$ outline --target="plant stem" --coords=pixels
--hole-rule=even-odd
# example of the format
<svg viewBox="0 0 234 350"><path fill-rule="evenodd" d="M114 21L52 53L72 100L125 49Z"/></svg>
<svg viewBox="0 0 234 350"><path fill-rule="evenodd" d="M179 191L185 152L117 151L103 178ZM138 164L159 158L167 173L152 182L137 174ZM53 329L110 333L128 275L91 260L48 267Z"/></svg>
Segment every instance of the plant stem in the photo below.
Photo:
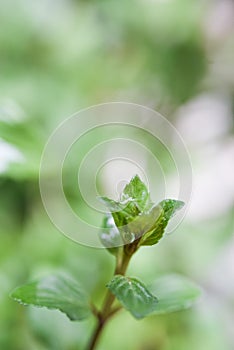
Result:
<svg viewBox="0 0 234 350"><path fill-rule="evenodd" d="M87 349L88 350L94 350L96 346L100 336L107 322L116 312L120 310L120 307L115 307L117 308L112 309L112 306L115 300L115 297L108 289L101 311L97 313L96 310L94 314L97 318L98 322L91 339L91 341ZM124 275L126 271L131 258L131 255L126 255L123 250L121 257L117 257L115 270L114 272L114 276L118 274Z"/></svg>
<svg viewBox="0 0 234 350"><path fill-rule="evenodd" d="M99 321L96 328L91 340L91 341L87 349L90 350L94 350L94 349L101 334L104 324L104 323Z"/></svg>

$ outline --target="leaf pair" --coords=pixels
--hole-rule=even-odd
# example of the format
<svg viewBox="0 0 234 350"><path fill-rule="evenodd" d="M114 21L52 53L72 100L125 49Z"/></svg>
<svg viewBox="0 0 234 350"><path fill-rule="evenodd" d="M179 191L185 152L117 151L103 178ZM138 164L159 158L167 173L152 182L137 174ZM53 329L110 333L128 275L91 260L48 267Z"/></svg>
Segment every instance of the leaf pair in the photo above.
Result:
<svg viewBox="0 0 234 350"><path fill-rule="evenodd" d="M129 311L134 317L138 319L154 314L161 314L188 308L195 300L199 294L199 290L193 284L183 277L175 275L162 277L156 280L148 290L142 282L134 278L130 278L117 274L107 286L110 291L115 295L125 309ZM57 309L66 314L71 321L79 321L91 316L92 312L86 294L81 287L78 282L74 280L70 277L63 274L48 276L37 282L27 284L14 290L11 297L22 304L27 305L33 305L39 307L46 307L50 309Z"/></svg>
<svg viewBox="0 0 234 350"><path fill-rule="evenodd" d="M110 252L115 254L117 250L113 248L125 244L130 244L136 240L138 240L138 248L142 245L154 245L161 239L168 223L175 213L184 206L183 202L178 200L168 199L161 201L158 205L153 204L146 186L137 175L136 175L124 189L120 197L120 201L115 201L106 197L101 197L100 199L103 203L110 210L111 214L107 214L104 219L102 232L100 234L100 238L103 244ZM112 215L113 220L110 219Z"/></svg>
<svg viewBox="0 0 234 350"><path fill-rule="evenodd" d="M120 302L124 308L130 312L135 318L140 319L150 315L158 315L181 310L190 307L195 300L196 300L200 293L199 289L194 284L183 277L176 275L164 276L157 279L148 290L145 285L136 278L131 278L120 275L116 275L107 286Z"/></svg>

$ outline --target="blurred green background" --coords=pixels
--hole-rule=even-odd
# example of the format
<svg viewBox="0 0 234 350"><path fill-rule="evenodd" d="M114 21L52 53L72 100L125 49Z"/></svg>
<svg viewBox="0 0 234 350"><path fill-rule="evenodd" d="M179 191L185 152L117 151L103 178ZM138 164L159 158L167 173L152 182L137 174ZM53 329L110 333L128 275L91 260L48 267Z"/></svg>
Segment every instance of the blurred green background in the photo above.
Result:
<svg viewBox="0 0 234 350"><path fill-rule="evenodd" d="M79 245L64 237L51 223L41 203L38 182L40 158L45 142L58 123L77 111L95 104L112 101L134 102L150 107L165 115L177 127L185 141L191 156L194 176L193 196L186 218L173 235L166 236L159 246L143 249L134 257L129 270L130 274L142 278L147 284L159 273L179 272L189 277L201 285L204 291L202 299L193 309L173 314L137 321L124 311L109 323L97 349L192 350L234 350L234 241L233 208L234 199L233 170L234 142L233 136L234 94L234 7L233 1L145 0L126 1L98 0L44 0L40 1L20 0L1 0L0 5L0 254L0 350L64 350L83 349L92 331L94 320L73 324L59 312L20 306L9 298L9 292L18 285L58 268L68 270L82 282L89 293L99 303L113 271L113 258L105 251ZM68 166L65 181L65 190L68 200L79 208L80 195L75 195L73 168ZM82 152L90 148L90 137L86 138ZM150 138L143 134L145 143L151 144ZM167 162L162 151L161 162ZM86 207L82 203L82 211L85 215ZM87 188L90 175L87 171ZM108 177L103 184L104 191ZM170 175L170 164L167 170Z"/></svg>

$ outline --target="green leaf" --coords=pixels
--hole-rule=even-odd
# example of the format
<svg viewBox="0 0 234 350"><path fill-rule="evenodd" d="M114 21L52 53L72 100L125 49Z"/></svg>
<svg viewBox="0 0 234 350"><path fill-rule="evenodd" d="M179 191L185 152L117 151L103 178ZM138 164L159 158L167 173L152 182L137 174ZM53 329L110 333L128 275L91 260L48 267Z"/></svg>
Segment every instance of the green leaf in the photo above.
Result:
<svg viewBox="0 0 234 350"><path fill-rule="evenodd" d="M152 208L149 212L143 213L138 216L132 221L128 224L128 230L133 233L134 233L136 239L144 235L145 233L150 232L157 226L157 223L163 213L163 208L159 205L157 205Z"/></svg>
<svg viewBox="0 0 234 350"><path fill-rule="evenodd" d="M144 317L155 310L158 302L157 298L150 293L147 289L142 282L134 278L130 278L120 275L116 275L107 286L107 287L116 297L124 307L126 309L136 318L139 319Z"/></svg>
<svg viewBox="0 0 234 350"><path fill-rule="evenodd" d="M124 208L121 204L121 203L108 198L109 197L98 197L99 201L103 203L110 211L111 212L115 212L123 210Z"/></svg>
<svg viewBox="0 0 234 350"><path fill-rule="evenodd" d="M164 211L164 216L167 221L171 219L175 214L178 210L179 210L184 206L184 202L179 200L167 199L160 202L159 205L161 205Z"/></svg>
<svg viewBox="0 0 234 350"><path fill-rule="evenodd" d="M125 232L127 229L126 224L127 226L128 221L133 220L132 213L128 211L128 207L125 205L120 204L122 203L117 202L106 197L99 197L99 200L106 206L107 206L110 211L113 218L116 226L118 227L121 234L122 238L125 237Z"/></svg>
<svg viewBox="0 0 234 350"><path fill-rule="evenodd" d="M149 288L152 293L156 293L158 298L158 302L157 306L153 312L153 314L164 314L173 312L185 309L190 307L197 299L201 295L201 291L199 287L185 277L179 275L173 274L171 275L163 276L157 279L153 282Z"/></svg>
<svg viewBox="0 0 234 350"><path fill-rule="evenodd" d="M40 307L46 307L50 309L57 309L66 314L71 321L82 320L91 315L91 311L84 291L83 291L78 283L69 277L62 274L57 275L52 275L44 278L37 282L26 284L14 290L11 295L12 298L22 304L27 305L32 305Z"/></svg>
<svg viewBox="0 0 234 350"><path fill-rule="evenodd" d="M124 189L123 193L122 193L120 202L115 201L106 197L100 197L101 202L108 207L114 220L115 224L118 228L124 244L129 244L137 239L141 238L138 242L138 248L143 245L154 245L162 238L166 227L169 221L175 213L183 207L184 203L178 200L168 199L162 201L157 205L155 205L151 202L148 190L144 183L140 180L139 176L136 175Z"/></svg>
<svg viewBox="0 0 234 350"><path fill-rule="evenodd" d="M104 218L102 226L102 229L100 233L100 239L103 244L111 254L116 255L118 252L119 246L123 245L123 241L122 241L120 233L116 226L112 217L111 214L107 214Z"/></svg>
<svg viewBox="0 0 234 350"><path fill-rule="evenodd" d="M118 202L113 200L106 197L99 197L99 199L110 211L114 219L115 223L117 227L121 227L127 225L127 223L131 221L138 215L139 215L139 210L135 204L135 202L131 200L123 202Z"/></svg>
<svg viewBox="0 0 234 350"><path fill-rule="evenodd" d="M125 210L126 205L123 205L119 202L113 200L106 197L98 197L99 200L109 209L117 227L125 226L127 223L126 217L127 219L132 214L126 211Z"/></svg>
<svg viewBox="0 0 234 350"><path fill-rule="evenodd" d="M126 204L122 204L119 202L114 201L106 197L99 197L99 200L105 204L110 210L111 211L116 210L115 212L111 212L115 224L119 230L121 238L122 244L126 244L130 243L135 240L135 235L129 230L128 223L132 221L138 216L139 212L137 208L133 202L130 202Z"/></svg>
<svg viewBox="0 0 234 350"><path fill-rule="evenodd" d="M136 176L132 178L130 182L125 187L121 196L121 202L132 200L134 200L138 206L139 211L142 212L145 208L149 200L149 194L148 190L146 186L141 180L137 174Z"/></svg>
<svg viewBox="0 0 234 350"><path fill-rule="evenodd" d="M181 209L184 205L184 202L178 200L166 199L159 203L159 207L160 205L162 209L162 212L160 216L157 221L157 225L155 225L155 227L153 231L149 232L145 235L144 235L139 243L139 247L141 245L153 245L157 243L162 238L165 231L165 229L170 219L174 216L177 211Z"/></svg>
<svg viewBox="0 0 234 350"><path fill-rule="evenodd" d="M185 277L174 274L173 275L163 276L159 278L147 289L143 283L134 278L130 278L117 274L107 286L120 302L124 308L130 312L135 318L139 319L147 316L165 314L185 309L191 307L200 295L201 293L200 289L192 282Z"/></svg>
<svg viewBox="0 0 234 350"><path fill-rule="evenodd" d="M134 220L146 207L146 205L149 205L149 193L144 183L140 179L137 175L130 181L130 183L126 185L121 196L120 201L116 201L105 197L99 197L99 199L111 212L117 227L122 227L126 225L130 222Z"/></svg>

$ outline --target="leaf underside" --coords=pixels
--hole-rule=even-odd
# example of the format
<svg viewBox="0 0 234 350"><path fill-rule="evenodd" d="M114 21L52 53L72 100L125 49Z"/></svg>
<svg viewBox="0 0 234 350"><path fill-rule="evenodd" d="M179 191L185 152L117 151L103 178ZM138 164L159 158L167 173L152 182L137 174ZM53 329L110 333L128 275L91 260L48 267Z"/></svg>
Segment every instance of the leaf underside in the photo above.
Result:
<svg viewBox="0 0 234 350"><path fill-rule="evenodd" d="M120 235L119 231L116 226L114 222L113 218L111 214L106 214L104 217L101 230L99 234L100 239L105 248L112 254L115 255L118 253L118 247L123 245L123 242Z"/></svg>
<svg viewBox="0 0 234 350"><path fill-rule="evenodd" d="M159 302L156 309L153 314L164 314L173 312L185 309L191 307L201 294L201 289L194 283L185 277L176 274L166 275L158 278L148 287L153 294L156 293L158 298Z"/></svg>

